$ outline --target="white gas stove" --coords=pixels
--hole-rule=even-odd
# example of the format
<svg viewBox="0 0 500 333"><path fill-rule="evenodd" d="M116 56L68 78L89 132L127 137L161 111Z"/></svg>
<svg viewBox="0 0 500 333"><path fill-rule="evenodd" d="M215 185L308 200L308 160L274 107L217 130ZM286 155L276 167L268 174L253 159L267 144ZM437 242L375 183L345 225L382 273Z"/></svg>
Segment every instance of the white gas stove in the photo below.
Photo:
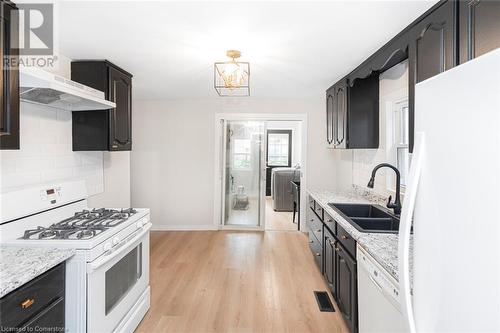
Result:
<svg viewBox="0 0 500 333"><path fill-rule="evenodd" d="M150 302L149 273L149 231L151 227L148 209L116 208L91 209L87 207L85 182L70 182L61 184L24 189L17 191L2 193L2 211L0 231L2 245L16 245L40 247L75 248L77 253L66 263L66 331L71 332L130 332L135 329L149 308Z"/></svg>

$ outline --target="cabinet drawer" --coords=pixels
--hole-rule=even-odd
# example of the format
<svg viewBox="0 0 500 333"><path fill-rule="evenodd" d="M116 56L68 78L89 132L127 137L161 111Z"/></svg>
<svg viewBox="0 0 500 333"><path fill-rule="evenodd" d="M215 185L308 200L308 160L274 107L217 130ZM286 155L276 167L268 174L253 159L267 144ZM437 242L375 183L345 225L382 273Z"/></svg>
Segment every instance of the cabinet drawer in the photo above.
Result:
<svg viewBox="0 0 500 333"><path fill-rule="evenodd" d="M64 332L65 324L65 301L63 297L61 297L47 307L26 324L21 330L21 332L52 331Z"/></svg>
<svg viewBox="0 0 500 333"><path fill-rule="evenodd" d="M314 199L310 196L309 197L309 206L313 211L315 208L315 203Z"/></svg>
<svg viewBox="0 0 500 333"><path fill-rule="evenodd" d="M336 234L339 241L350 254L355 258L356 256L356 242L349 233L347 233L338 223L337 226L337 230Z"/></svg>
<svg viewBox="0 0 500 333"><path fill-rule="evenodd" d="M325 210L324 214L324 218L323 221L326 227L334 234L336 234L336 222Z"/></svg>
<svg viewBox="0 0 500 333"><path fill-rule="evenodd" d="M320 240L322 239L322 234L323 224L319 218L312 212L311 211L310 217L308 221L308 225L310 232L314 233L317 239Z"/></svg>
<svg viewBox="0 0 500 333"><path fill-rule="evenodd" d="M321 221L322 219L323 221L323 208L316 202L315 201L315 206L314 210L316 214L317 214Z"/></svg>
<svg viewBox="0 0 500 333"><path fill-rule="evenodd" d="M62 263L47 272L7 295L0 300L1 315L0 316L0 328L7 328L18 327L24 323L59 297L64 295L65 285L65 263Z"/></svg>
<svg viewBox="0 0 500 333"><path fill-rule="evenodd" d="M323 272L323 252L322 247L320 243L316 238L312 232L309 232L309 246L316 262L321 272Z"/></svg>

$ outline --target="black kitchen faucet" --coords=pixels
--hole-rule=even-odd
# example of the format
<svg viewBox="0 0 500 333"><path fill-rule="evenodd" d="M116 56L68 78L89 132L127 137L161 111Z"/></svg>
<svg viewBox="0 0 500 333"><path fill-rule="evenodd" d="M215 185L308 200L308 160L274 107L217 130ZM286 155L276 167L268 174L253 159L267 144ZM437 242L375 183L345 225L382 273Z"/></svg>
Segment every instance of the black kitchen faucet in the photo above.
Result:
<svg viewBox="0 0 500 333"><path fill-rule="evenodd" d="M391 209L393 209L396 215L400 215L402 206L400 196L400 173L398 169L392 165L387 163L382 163L374 167L371 177L367 185L370 189L374 187L375 176L378 169L383 167L387 167L393 170L396 174L396 197L394 203L391 203L392 197L393 196L389 196L388 202L386 206Z"/></svg>

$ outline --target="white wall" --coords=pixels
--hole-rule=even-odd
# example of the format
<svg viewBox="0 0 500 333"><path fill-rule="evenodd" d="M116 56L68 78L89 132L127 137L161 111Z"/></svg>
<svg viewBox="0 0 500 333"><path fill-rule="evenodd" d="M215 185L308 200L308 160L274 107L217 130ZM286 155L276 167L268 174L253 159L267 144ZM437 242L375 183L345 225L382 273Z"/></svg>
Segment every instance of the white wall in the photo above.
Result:
<svg viewBox="0 0 500 333"><path fill-rule="evenodd" d="M379 92L380 90L379 113L379 140L380 144L378 149L368 149L346 150L335 151L336 165L336 177L339 181L337 184L338 188L346 189L352 186L352 184L368 189L366 186L370 178L373 167L380 163L387 162L395 164L389 155L386 147L387 141L387 114L393 110L394 103L408 97L408 63L406 61L391 68L380 75ZM376 177L375 182L374 192L383 196L387 196L393 194L392 186L387 179L387 172L392 176L393 171L384 168L379 170Z"/></svg>
<svg viewBox="0 0 500 333"><path fill-rule="evenodd" d="M93 196L88 199L88 203L89 207L95 207L126 208L131 207L130 196L130 152L126 151L120 152L117 151L113 152L103 152L103 175L104 185L103 192Z"/></svg>
<svg viewBox="0 0 500 333"><path fill-rule="evenodd" d="M13 190L19 187L49 183L56 183L61 181L82 179L86 180L87 190L90 195L96 194L103 191L103 157L102 152L72 152L71 117L71 112L30 104L22 102L20 112L20 150L0 151L0 191Z"/></svg>
<svg viewBox="0 0 500 333"><path fill-rule="evenodd" d="M300 121L268 121L267 126L268 130L277 129L281 129L292 130L292 166L300 164L301 158L301 143L302 138L301 127Z"/></svg>
<svg viewBox="0 0 500 333"><path fill-rule="evenodd" d="M177 101L134 101L133 139L134 145L131 155L131 193L132 207L150 207L154 227L158 229L184 229L213 228L215 134L214 122L216 113L238 112L243 113L308 113L308 140L307 181L309 187L324 188L335 188L334 172L335 164L334 152L327 149L324 143L325 123L324 98L321 96L315 99L305 100L258 100L250 98L240 99L187 100Z"/></svg>

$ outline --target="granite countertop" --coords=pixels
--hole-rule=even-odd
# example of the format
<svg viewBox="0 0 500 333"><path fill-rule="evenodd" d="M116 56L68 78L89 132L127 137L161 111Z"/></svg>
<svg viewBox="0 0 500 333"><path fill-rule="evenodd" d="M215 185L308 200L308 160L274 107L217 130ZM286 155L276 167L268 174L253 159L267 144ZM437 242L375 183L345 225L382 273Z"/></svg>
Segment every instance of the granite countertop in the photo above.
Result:
<svg viewBox="0 0 500 333"><path fill-rule="evenodd" d="M367 233L359 231L327 204L330 203L364 203L377 204L385 207L386 199L358 187L353 187L353 190L343 191L308 190L309 195L333 218L355 239L360 246L364 249L383 267L397 280L399 280L398 267L398 234L378 233Z"/></svg>
<svg viewBox="0 0 500 333"><path fill-rule="evenodd" d="M68 259L74 255L75 249L45 248L14 246L0 246L0 298L28 282L64 261Z"/></svg>

